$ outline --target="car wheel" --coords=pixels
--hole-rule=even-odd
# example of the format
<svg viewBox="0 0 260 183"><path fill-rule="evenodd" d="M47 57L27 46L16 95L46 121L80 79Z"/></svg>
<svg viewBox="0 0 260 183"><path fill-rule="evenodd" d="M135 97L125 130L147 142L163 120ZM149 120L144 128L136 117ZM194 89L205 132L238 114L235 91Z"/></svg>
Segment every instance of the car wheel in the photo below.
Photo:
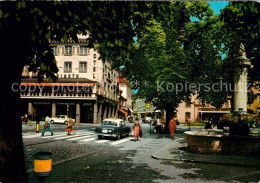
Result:
<svg viewBox="0 0 260 183"><path fill-rule="evenodd" d="M49 122L52 124L55 122L52 120Z"/></svg>
<svg viewBox="0 0 260 183"><path fill-rule="evenodd" d="M65 121L64 124L67 125L68 123L68 121Z"/></svg>
<svg viewBox="0 0 260 183"><path fill-rule="evenodd" d="M127 133L126 136L127 138L129 135L129 133Z"/></svg>
<svg viewBox="0 0 260 183"><path fill-rule="evenodd" d="M98 139L102 139L102 136L100 135L98 135Z"/></svg>

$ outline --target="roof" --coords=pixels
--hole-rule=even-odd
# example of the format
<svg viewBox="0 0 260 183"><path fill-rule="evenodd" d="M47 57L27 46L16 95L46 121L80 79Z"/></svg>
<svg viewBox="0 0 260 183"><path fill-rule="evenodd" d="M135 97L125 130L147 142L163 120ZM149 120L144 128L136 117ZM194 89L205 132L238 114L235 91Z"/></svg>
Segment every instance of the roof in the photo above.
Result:
<svg viewBox="0 0 260 183"><path fill-rule="evenodd" d="M124 78L120 77L119 79L119 83L130 83Z"/></svg>
<svg viewBox="0 0 260 183"><path fill-rule="evenodd" d="M123 119L115 118L109 118L102 120L105 121L113 121L118 122L123 121Z"/></svg>

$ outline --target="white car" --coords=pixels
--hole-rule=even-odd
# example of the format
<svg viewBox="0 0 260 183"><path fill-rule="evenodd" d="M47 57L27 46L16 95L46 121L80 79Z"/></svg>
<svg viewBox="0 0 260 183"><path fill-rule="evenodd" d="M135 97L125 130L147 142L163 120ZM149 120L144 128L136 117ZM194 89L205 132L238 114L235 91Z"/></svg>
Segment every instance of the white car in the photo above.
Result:
<svg viewBox="0 0 260 183"><path fill-rule="evenodd" d="M55 118L50 118L50 123L53 123L51 124L56 123L60 123L67 124L68 122L68 116L66 115L59 115ZM74 123L75 121L75 119L71 119L73 120Z"/></svg>
<svg viewBox="0 0 260 183"><path fill-rule="evenodd" d="M145 122L147 123L151 123L153 121L152 117L145 117Z"/></svg>

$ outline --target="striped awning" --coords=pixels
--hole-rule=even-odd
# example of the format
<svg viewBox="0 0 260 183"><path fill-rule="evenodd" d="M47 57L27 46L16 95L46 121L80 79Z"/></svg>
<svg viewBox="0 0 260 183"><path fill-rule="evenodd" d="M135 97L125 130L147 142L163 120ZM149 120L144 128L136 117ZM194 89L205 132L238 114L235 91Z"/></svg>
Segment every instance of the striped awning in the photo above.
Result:
<svg viewBox="0 0 260 183"><path fill-rule="evenodd" d="M119 109L119 111L125 114L127 114L127 112L123 110Z"/></svg>

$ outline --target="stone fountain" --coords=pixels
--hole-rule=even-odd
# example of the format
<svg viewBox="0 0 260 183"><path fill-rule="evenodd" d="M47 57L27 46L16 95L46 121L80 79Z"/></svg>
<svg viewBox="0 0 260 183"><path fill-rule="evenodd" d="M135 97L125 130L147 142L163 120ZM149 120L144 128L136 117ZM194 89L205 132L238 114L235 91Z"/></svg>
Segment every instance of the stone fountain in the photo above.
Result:
<svg viewBox="0 0 260 183"><path fill-rule="evenodd" d="M202 129L204 130L193 131L189 131L185 132L185 139L188 145L186 149L198 152L214 152L226 154L236 154L240 152L244 152L249 150L251 148L256 144L260 143L260 135L250 134L249 136L235 135L231 135L228 133L224 133L224 130L215 129L217 130L209 129ZM241 43L238 51L239 55L236 60L236 65L234 79L234 86L235 88L233 102L233 112L242 114L247 112L247 83L248 69L251 65L250 60L246 56L244 45Z"/></svg>

